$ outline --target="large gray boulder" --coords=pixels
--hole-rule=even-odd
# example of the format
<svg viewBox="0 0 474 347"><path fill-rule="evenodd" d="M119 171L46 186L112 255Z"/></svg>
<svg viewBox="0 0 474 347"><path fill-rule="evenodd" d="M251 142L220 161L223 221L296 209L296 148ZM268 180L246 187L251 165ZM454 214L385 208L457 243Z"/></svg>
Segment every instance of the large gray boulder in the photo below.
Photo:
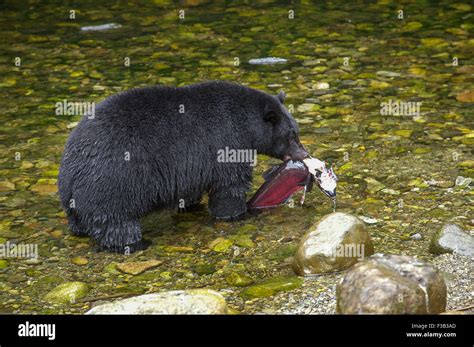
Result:
<svg viewBox="0 0 474 347"><path fill-rule="evenodd" d="M112 302L97 306L88 311L86 314L227 314L228 312L226 301L222 295L215 291L204 289L193 289L189 290L183 290L171 291L142 295Z"/></svg>
<svg viewBox="0 0 474 347"><path fill-rule="evenodd" d="M449 223L444 225L442 229L433 236L430 246L430 252L434 253L434 254L455 253L472 258L474 258L474 236L471 235L465 232L457 225L453 223Z"/></svg>
<svg viewBox="0 0 474 347"><path fill-rule="evenodd" d="M447 294L445 281L435 268L428 263L409 256L390 255L376 254L351 268L336 287L337 312L345 314L365 314L369 313L380 314L437 314L445 311Z"/></svg>
<svg viewBox="0 0 474 347"><path fill-rule="evenodd" d="M360 260L373 254L374 248L369 234L363 221L356 217L346 213L338 212L327 215L309 229L300 242L294 260L293 268L298 275L307 275L328 273L340 271L350 267Z"/></svg>

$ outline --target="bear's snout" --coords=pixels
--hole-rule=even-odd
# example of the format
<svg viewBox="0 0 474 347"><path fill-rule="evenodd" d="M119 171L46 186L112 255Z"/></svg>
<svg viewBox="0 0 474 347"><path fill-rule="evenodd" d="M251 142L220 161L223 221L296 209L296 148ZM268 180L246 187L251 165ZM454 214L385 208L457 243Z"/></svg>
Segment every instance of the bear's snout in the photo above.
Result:
<svg viewBox="0 0 474 347"><path fill-rule="evenodd" d="M301 161L309 156L309 153L306 151L301 143L292 141L288 153L284 155L283 160L286 161L286 160Z"/></svg>

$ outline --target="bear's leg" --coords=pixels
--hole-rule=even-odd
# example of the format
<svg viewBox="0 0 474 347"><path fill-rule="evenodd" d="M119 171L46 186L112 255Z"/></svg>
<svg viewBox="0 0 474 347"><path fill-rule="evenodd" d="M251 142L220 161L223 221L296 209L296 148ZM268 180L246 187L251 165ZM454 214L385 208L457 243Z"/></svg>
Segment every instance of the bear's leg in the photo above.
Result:
<svg viewBox="0 0 474 347"><path fill-rule="evenodd" d="M95 223L91 236L96 240L99 246L99 250L104 250L124 254L129 254L141 250L146 249L147 243L142 240L141 230L139 220L118 221L106 219L103 222Z"/></svg>
<svg viewBox="0 0 474 347"><path fill-rule="evenodd" d="M89 233L86 227L80 222L79 218L74 212L70 211L66 212L68 220L69 229L70 229L72 235L77 236L87 236L90 234Z"/></svg>
<svg viewBox="0 0 474 347"><path fill-rule="evenodd" d="M217 219L232 220L240 219L244 217L246 213L247 209L245 197L245 193L240 189L223 188L219 190L211 192L209 198L209 208L212 215Z"/></svg>

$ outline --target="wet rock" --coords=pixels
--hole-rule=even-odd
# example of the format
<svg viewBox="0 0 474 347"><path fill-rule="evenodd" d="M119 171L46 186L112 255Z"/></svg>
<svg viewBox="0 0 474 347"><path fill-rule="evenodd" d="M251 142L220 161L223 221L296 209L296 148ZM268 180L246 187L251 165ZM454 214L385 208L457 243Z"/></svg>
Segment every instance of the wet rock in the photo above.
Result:
<svg viewBox="0 0 474 347"><path fill-rule="evenodd" d="M474 236L471 235L465 232L457 225L453 223L449 223L444 225L442 229L433 236L430 246L430 252L436 254L451 253L455 253L469 257L474 258Z"/></svg>
<svg viewBox="0 0 474 347"><path fill-rule="evenodd" d="M375 89L384 89L390 87L390 84L386 82L383 81L371 80L370 84L370 88L371 87Z"/></svg>
<svg viewBox="0 0 474 347"><path fill-rule="evenodd" d="M320 106L316 104L308 103L303 103L297 107L297 111L302 113L315 112L319 110L320 108Z"/></svg>
<svg viewBox="0 0 474 347"><path fill-rule="evenodd" d="M238 246L246 248L251 248L255 247L255 243L252 240L250 236L251 235L241 234L237 234L239 235L235 235L231 236L231 240Z"/></svg>
<svg viewBox="0 0 474 347"><path fill-rule="evenodd" d="M147 270L158 266L162 264L162 261L156 260L149 260L151 261L135 262L130 262L120 263L116 264L116 268L122 272L127 274L136 275L140 274Z"/></svg>
<svg viewBox="0 0 474 347"><path fill-rule="evenodd" d="M227 314L228 310L226 302L223 296L216 291L204 289L192 289L190 290L182 290L172 291L143 295L126 299L120 300L97 306L88 311L86 314Z"/></svg>
<svg viewBox="0 0 474 347"><path fill-rule="evenodd" d="M15 190L15 184L11 182L7 181L0 181L0 192L12 191Z"/></svg>
<svg viewBox="0 0 474 347"><path fill-rule="evenodd" d="M426 182L428 185L443 188L449 188L454 186L455 184L454 182L446 180L435 180L433 179Z"/></svg>
<svg viewBox="0 0 474 347"><path fill-rule="evenodd" d="M314 90L315 89L324 90L329 89L330 85L326 82L320 82L313 85Z"/></svg>
<svg viewBox="0 0 474 347"><path fill-rule="evenodd" d="M263 58L250 59L248 64L257 65L265 65L282 64L287 62L287 60L282 58L274 57L267 57Z"/></svg>
<svg viewBox="0 0 474 347"><path fill-rule="evenodd" d="M330 273L343 270L350 267L358 261L373 254L374 250L372 242L365 225L359 218L345 213L337 212L328 215L311 227L301 240L294 258L293 268L298 275L304 275Z"/></svg>
<svg viewBox="0 0 474 347"><path fill-rule="evenodd" d="M31 186L30 190L35 192L41 195L48 195L55 194L57 191L57 185L55 184L36 184L32 186Z"/></svg>
<svg viewBox="0 0 474 347"><path fill-rule="evenodd" d="M164 248L164 251L170 253L184 253L193 252L193 248L188 246L173 246L169 245Z"/></svg>
<svg viewBox="0 0 474 347"><path fill-rule="evenodd" d="M202 263L200 264L196 264L193 268L194 272L195 272L199 275L208 275L213 273L217 271L216 267L212 264Z"/></svg>
<svg viewBox="0 0 474 347"><path fill-rule="evenodd" d="M473 103L474 101L474 90L467 90L469 91L465 91L457 95L456 99L461 102L469 103Z"/></svg>
<svg viewBox="0 0 474 347"><path fill-rule="evenodd" d="M358 216L359 220L360 219L367 224L371 225L372 224L376 224L380 221L378 220L377 219L365 216Z"/></svg>
<svg viewBox="0 0 474 347"><path fill-rule="evenodd" d="M78 256L79 257L73 257L75 258L71 259L71 262L76 265L81 266L88 264L88 262L87 258Z"/></svg>
<svg viewBox="0 0 474 347"><path fill-rule="evenodd" d="M80 122L72 122L68 124L67 124L66 128L68 129L72 129L76 127L79 123Z"/></svg>
<svg viewBox="0 0 474 347"><path fill-rule="evenodd" d="M25 262L22 263L29 265L38 265L42 263L42 260L36 257L37 258L29 258L23 261Z"/></svg>
<svg viewBox="0 0 474 347"><path fill-rule="evenodd" d="M120 24L114 23L109 23L105 24L92 26L87 26L81 27L81 31L103 31L108 30L121 28L122 27Z"/></svg>
<svg viewBox="0 0 474 347"><path fill-rule="evenodd" d="M235 272L230 274L230 275L226 277L226 282L231 285L233 286L240 287L244 287L249 285L253 283L255 281L249 276L241 273L237 273Z"/></svg>
<svg viewBox="0 0 474 347"><path fill-rule="evenodd" d="M401 74L396 72L386 71L380 70L382 71L377 71L376 74L381 76L388 77L397 77L401 76Z"/></svg>
<svg viewBox="0 0 474 347"><path fill-rule="evenodd" d="M466 187L468 187L472 182L472 178L468 177L458 176L455 181L455 185L463 188Z"/></svg>
<svg viewBox="0 0 474 347"><path fill-rule="evenodd" d="M401 29L402 32L411 32L416 31L422 28L423 26L423 24L419 22L413 21L414 22L409 22L403 27Z"/></svg>
<svg viewBox="0 0 474 347"><path fill-rule="evenodd" d="M346 314L435 314L444 312L446 307L446 285L443 278L433 266L428 263L409 256L376 254L362 262L358 263L348 272L337 286L336 293L337 305L336 312Z"/></svg>
<svg viewBox="0 0 474 347"><path fill-rule="evenodd" d="M290 244L286 244L279 247L273 250L268 253L268 257L270 260L281 261L285 259L294 255L298 248L298 245L292 243Z"/></svg>
<svg viewBox="0 0 474 347"><path fill-rule="evenodd" d="M0 260L0 269L4 269L8 267L9 264L7 260L1 259Z"/></svg>
<svg viewBox="0 0 474 347"><path fill-rule="evenodd" d="M385 185L373 178L369 177L368 177L364 179L366 181L367 185L367 191L372 194L373 194L385 188Z"/></svg>
<svg viewBox="0 0 474 347"><path fill-rule="evenodd" d="M45 295L44 300L50 303L55 304L68 304L75 303L79 299L83 297L88 293L90 288L86 283L80 282L67 282L61 284L49 292Z"/></svg>
<svg viewBox="0 0 474 347"><path fill-rule="evenodd" d="M219 237L209 243L208 247L214 251L219 253L223 253L227 252L232 245L233 243L232 241L221 237Z"/></svg>
<svg viewBox="0 0 474 347"><path fill-rule="evenodd" d="M283 291L287 291L295 289L301 286L304 280L296 276L279 276L249 287L240 294L245 299L259 298L271 296L279 292Z"/></svg>

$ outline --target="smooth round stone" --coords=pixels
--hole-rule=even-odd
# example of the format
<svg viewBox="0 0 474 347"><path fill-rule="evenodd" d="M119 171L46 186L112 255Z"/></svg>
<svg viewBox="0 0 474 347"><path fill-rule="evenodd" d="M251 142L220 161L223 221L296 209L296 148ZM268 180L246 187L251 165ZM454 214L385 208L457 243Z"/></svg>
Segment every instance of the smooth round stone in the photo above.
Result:
<svg viewBox="0 0 474 347"><path fill-rule="evenodd" d="M357 264L346 274L341 282L336 286L336 297L337 301L336 312L345 314L436 314L446 311L447 290L444 279L432 265L428 263L409 256L377 254Z"/></svg>
<svg viewBox="0 0 474 347"><path fill-rule="evenodd" d="M358 218L352 215L340 212L336 212L326 216L320 221L311 227L301 240L294 258L293 268L298 275L305 275L329 273L343 270L348 268L364 258L373 254L374 250L372 242L369 234L364 223Z"/></svg>
<svg viewBox="0 0 474 347"><path fill-rule="evenodd" d="M142 295L126 299L116 301L97 306L88 311L86 314L227 314L228 310L226 302L223 296L216 291L204 289L193 289L189 290L181 290Z"/></svg>
<svg viewBox="0 0 474 347"><path fill-rule="evenodd" d="M86 283L80 282L67 282L61 284L46 294L45 301L55 304L68 304L75 303L79 299L85 296L89 291L89 287Z"/></svg>

